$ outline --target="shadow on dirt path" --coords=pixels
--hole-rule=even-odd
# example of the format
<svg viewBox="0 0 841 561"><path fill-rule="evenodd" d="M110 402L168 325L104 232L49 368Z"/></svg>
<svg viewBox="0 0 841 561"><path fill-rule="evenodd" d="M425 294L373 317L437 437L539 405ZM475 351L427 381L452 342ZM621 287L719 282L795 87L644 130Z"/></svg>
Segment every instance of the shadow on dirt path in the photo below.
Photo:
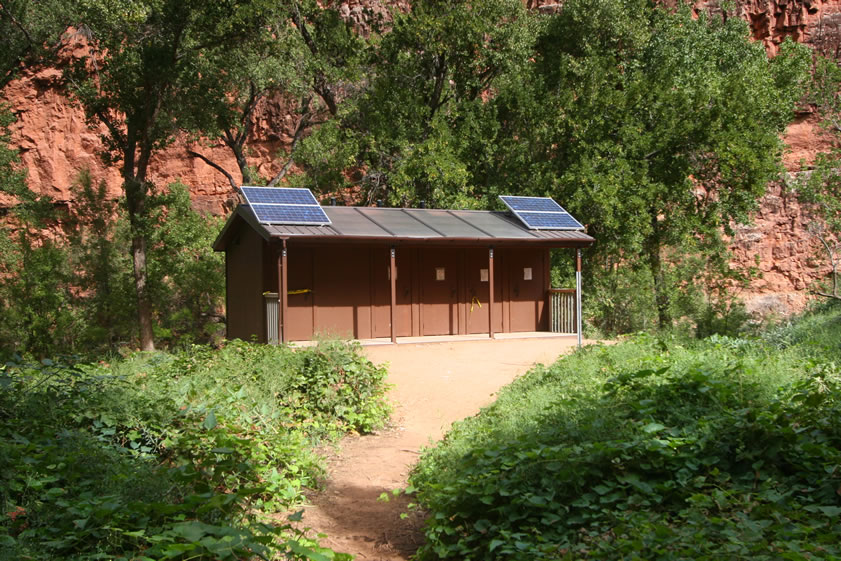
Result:
<svg viewBox="0 0 841 561"><path fill-rule="evenodd" d="M536 363L549 363L575 346L575 337L566 338L524 339L372 346L363 349L370 360L378 364L387 363L394 411L390 428L373 435L345 438L341 443L340 450L329 459L329 478L324 491L310 494L311 505L306 507L302 524L327 535L321 544L337 551L354 554L357 561L407 561L423 542L421 516L407 510L408 499L401 496L386 501L378 500L381 495L406 486L409 473L416 461L421 447L432 444L444 435L453 422L475 414L493 400L493 394Z"/></svg>

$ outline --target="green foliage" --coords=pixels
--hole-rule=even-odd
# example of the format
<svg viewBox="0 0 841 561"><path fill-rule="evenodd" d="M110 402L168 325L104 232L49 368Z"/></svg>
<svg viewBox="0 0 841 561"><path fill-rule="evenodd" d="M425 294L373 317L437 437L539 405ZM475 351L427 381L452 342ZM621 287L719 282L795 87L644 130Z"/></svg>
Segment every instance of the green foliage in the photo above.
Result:
<svg viewBox="0 0 841 561"><path fill-rule="evenodd" d="M665 336L640 336L619 345L591 347L548 366L536 368L500 392L498 401L475 417L456 424L438 447L426 451L411 479L422 505L430 511L421 559L792 559L835 558L841 555L837 539L841 506L837 492L841 479L836 468L841 457L841 374L838 370L839 315L837 311L769 332L759 339L749 340L716 335L701 342Z"/></svg>
<svg viewBox="0 0 841 561"><path fill-rule="evenodd" d="M366 204L382 198L392 205L416 205L422 199L434 207L497 208L496 194L552 195L588 226L588 231L598 239L596 269L589 269L602 289L618 289L599 296L597 322L620 330L650 324L648 296L640 296L615 314L603 304L625 298L615 267L630 268L626 276L650 277L657 323L666 328L687 302L674 302L674 286L689 287L689 292L707 292L706 315L722 318L705 282L697 285L689 267L669 261L676 254L706 265L700 278L732 274L720 265L725 260L721 235L735 222L748 222L768 182L779 177L782 146L779 136L792 117L808 76L809 49L786 41L777 57L769 59L761 44L752 41L747 24L742 19L693 14L687 6L671 11L646 0L571 0L552 16L524 10L521 2L497 0L490 2L416 2L410 12L396 16L393 30L371 45L371 77L361 92L346 103L338 119L326 124L305 140L295 158L308 174L297 181L308 186L358 186ZM694 311L688 317L712 325L702 317Z"/></svg>
<svg viewBox="0 0 841 561"><path fill-rule="evenodd" d="M132 263L129 257L130 235L128 222L119 201L109 198L104 183L94 184L88 172L82 172L74 187L75 203L67 212L57 213L49 199L36 197L24 186L14 193L24 200L14 211L21 226L14 234L0 233L0 317L6 328L0 332L0 349L44 356L60 353L93 353L131 344L137 340L136 299L131 296L133 289ZM220 310L224 291L224 268L221 256L212 251L211 242L219 228L219 221L192 210L186 186L174 183L167 192L150 199L149 291L154 296L152 309L160 338L170 346L218 340L221 334ZM56 233L50 237L29 232L52 227Z"/></svg>
<svg viewBox="0 0 841 561"><path fill-rule="evenodd" d="M9 127L14 121L14 116L5 104L0 103L0 189L6 192L12 192L18 189L23 183L25 174L17 167L18 162L17 152L9 147L9 143L11 139Z"/></svg>
<svg viewBox="0 0 841 561"><path fill-rule="evenodd" d="M212 243L221 228L222 219L192 210L188 187L180 183L169 185L168 193L152 198L154 210L151 214L155 225L149 237L149 280L158 339L167 344L184 344L220 339L223 328L219 311L222 307L225 281L224 256L212 250Z"/></svg>
<svg viewBox="0 0 841 561"><path fill-rule="evenodd" d="M265 514L289 509L301 501L304 486L314 487L324 470L312 447L328 438L351 430L366 430L382 424L389 411L384 399L384 371L360 356L356 347L334 343L300 351L235 342L218 352L199 346L177 354L140 354L112 364L84 364L47 360L40 363L10 362L0 369L0 537L0 558L55 559L215 559L270 558L322 560L351 558L322 548L285 524L270 524Z"/></svg>
<svg viewBox="0 0 841 561"><path fill-rule="evenodd" d="M653 277L659 325L671 324L667 255L671 251L685 255L704 254L719 247L720 234L733 221L746 221L769 180L779 172L780 133L790 118L806 75L807 54L803 49L790 44L771 62L760 45L750 41L747 25L736 17L721 21L701 14L696 20L686 7L673 14L644 2L616 2L609 0L582 0L565 4L564 9L548 23L538 42L537 60L532 70L534 90L516 98L517 105L530 107L527 120L512 123L510 138L529 141L511 150L537 152L519 188L531 194L553 194L581 219L600 242L597 251L627 260L634 268L644 263ZM514 175L505 190L516 189Z"/></svg>
<svg viewBox="0 0 841 561"><path fill-rule="evenodd" d="M841 257L838 239L841 234L841 176L838 171L840 153L837 148L817 155L813 169L802 175L791 185L797 196L811 214L807 227L808 232L819 242L819 253L831 267L828 281L830 288L822 293L818 291L821 295L836 299L841 299L838 286L839 264ZM818 56L815 62L812 82L807 100L816 106L828 138L834 142L839 133L841 121L841 100L838 95L841 90L841 70L838 61Z"/></svg>
<svg viewBox="0 0 841 561"><path fill-rule="evenodd" d="M0 53L0 90L17 76L20 69L26 67L30 68L52 59L61 44L62 35L66 30L67 22L64 18L68 4L67 0L42 0L38 2L32 2L25 0L4 0L0 10L0 34L4 39L4 47Z"/></svg>
<svg viewBox="0 0 841 561"><path fill-rule="evenodd" d="M484 194L473 185L471 163L479 152L493 151L492 140L496 128L494 108L482 98L497 88L498 81L513 67L527 60L533 34L529 18L521 2L514 0L495 0L479 2L461 0L448 3L428 1L415 2L408 13L396 13L392 29L377 42L370 61L372 75L365 89L341 111L340 120L320 129L304 142L296 160L307 168L310 183L323 186L328 179L337 185L347 185L347 176L363 188L363 198L369 202L381 198L397 204L426 200L432 207L475 206Z"/></svg>
<svg viewBox="0 0 841 561"><path fill-rule="evenodd" d="M72 306L75 300L70 281L72 274L68 266L67 255L61 245L51 240L37 241L25 229L21 229L13 239L4 233L0 234L0 246L4 254L0 261L0 318L3 328L0 332L0 356L3 350L22 349L41 356L58 348L73 349L80 325L79 311Z"/></svg>

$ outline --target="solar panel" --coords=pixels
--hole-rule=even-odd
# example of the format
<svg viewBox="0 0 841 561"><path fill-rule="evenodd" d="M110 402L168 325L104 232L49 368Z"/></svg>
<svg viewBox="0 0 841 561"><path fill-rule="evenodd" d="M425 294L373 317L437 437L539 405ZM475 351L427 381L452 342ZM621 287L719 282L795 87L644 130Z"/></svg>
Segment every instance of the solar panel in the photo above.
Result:
<svg viewBox="0 0 841 561"><path fill-rule="evenodd" d="M324 211L320 206L302 205L284 205L262 204L255 204L250 206L260 222L264 223L279 224L312 224L316 225L330 223Z"/></svg>
<svg viewBox="0 0 841 561"><path fill-rule="evenodd" d="M543 229L552 230L583 230L584 226L573 217L555 201L548 197L499 196L502 201L527 228L535 230Z"/></svg>
<svg viewBox="0 0 841 561"><path fill-rule="evenodd" d="M552 212L564 212L563 208L551 198L545 197L504 196L499 197L512 211L529 211Z"/></svg>
<svg viewBox="0 0 841 561"><path fill-rule="evenodd" d="M256 187L242 186L241 190L250 204L257 204L261 203L274 204L318 205L319 204L309 189L303 188L286 188Z"/></svg>
<svg viewBox="0 0 841 561"><path fill-rule="evenodd" d="M519 216L526 224L529 228L536 229L580 229L584 227L574 218L566 212L520 212Z"/></svg>
<svg viewBox="0 0 841 561"><path fill-rule="evenodd" d="M260 223L271 224L327 225L331 223L323 209L310 191L304 188L280 188L243 186L240 190Z"/></svg>

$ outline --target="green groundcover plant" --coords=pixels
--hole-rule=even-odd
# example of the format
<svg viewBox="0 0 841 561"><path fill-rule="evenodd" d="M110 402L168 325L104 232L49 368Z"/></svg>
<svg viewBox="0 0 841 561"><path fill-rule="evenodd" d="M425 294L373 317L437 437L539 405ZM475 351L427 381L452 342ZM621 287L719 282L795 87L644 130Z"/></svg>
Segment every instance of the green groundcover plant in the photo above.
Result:
<svg viewBox="0 0 841 561"><path fill-rule="evenodd" d="M807 317L793 325L773 329L754 339L713 336L701 342L667 336L640 335L617 345L593 346L546 367L537 367L502 391L497 401L477 416L458 423L438 446L425 452L410 481L428 512L427 543L420 551L420 559L779 559L841 559L841 373L838 368L841 315L837 310Z"/></svg>
<svg viewBox="0 0 841 561"><path fill-rule="evenodd" d="M385 398L385 371L361 356L356 345L329 341L301 351L232 341L221 351L197 346L177 354L143 353L109 363L77 364L71 360L29 361L19 358L0 367L0 559L312 559L351 559L348 555L334 553L266 515L291 510L301 502L303 487L316 487L324 468L313 447L349 431L367 432L383 425L390 411Z"/></svg>

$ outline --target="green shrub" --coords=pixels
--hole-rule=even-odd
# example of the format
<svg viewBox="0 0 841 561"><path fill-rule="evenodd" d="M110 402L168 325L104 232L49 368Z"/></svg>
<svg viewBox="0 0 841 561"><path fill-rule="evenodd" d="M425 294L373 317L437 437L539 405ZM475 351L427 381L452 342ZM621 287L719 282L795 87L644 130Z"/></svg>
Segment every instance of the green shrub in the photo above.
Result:
<svg viewBox="0 0 841 561"><path fill-rule="evenodd" d="M666 336L639 336L626 343L588 348L551 366L537 368L499 393L499 400L476 417L458 423L439 446L427 451L410 479L422 505L431 511L420 559L789 559L838 558L841 505L838 492L841 478L841 372L837 369L839 323L837 314L803 320L810 326L783 349L764 341L718 336L699 342Z"/></svg>
<svg viewBox="0 0 841 561"><path fill-rule="evenodd" d="M384 423L388 413L383 384L385 372L362 357L356 346L332 342L316 348L297 350L234 342L219 351L197 346L176 354L137 354L110 364L80 365L70 361L27 362L19 358L0 369L0 558L59 559L241 559L246 558L349 559L320 547L286 525L266 524L263 514L290 509L301 501L303 487L316 487L324 469L312 446L344 432L369 430Z"/></svg>

